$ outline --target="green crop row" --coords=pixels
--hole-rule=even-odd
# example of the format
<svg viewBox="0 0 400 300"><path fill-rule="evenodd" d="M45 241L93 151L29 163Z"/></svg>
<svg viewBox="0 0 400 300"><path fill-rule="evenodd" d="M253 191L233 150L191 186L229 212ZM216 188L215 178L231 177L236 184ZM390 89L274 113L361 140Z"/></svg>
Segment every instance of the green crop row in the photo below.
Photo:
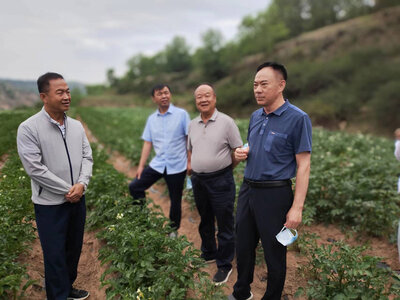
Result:
<svg viewBox="0 0 400 300"><path fill-rule="evenodd" d="M22 110L4 111L0 111L0 156L1 156L11 149L16 148L16 135L17 129L19 124L33 114L34 110L30 109L28 110Z"/></svg>
<svg viewBox="0 0 400 300"><path fill-rule="evenodd" d="M103 264L107 264L108 268L102 277L102 282L107 288L107 299L121 298L128 299L223 299L222 291L211 282L207 273L200 270L205 264L199 257L199 251L183 236L172 239L168 235L172 230L168 224L168 220L163 216L161 211L139 206L132 204L132 198L127 195L127 179L110 165L106 163L107 157L104 152L97 150L94 145L94 167L93 176L87 193L88 217L87 225L91 228L101 228L98 236L106 242L100 253L100 258ZM193 296L189 293L193 290Z"/></svg>
<svg viewBox="0 0 400 300"><path fill-rule="evenodd" d="M18 257L23 253L29 250L30 243L35 237L31 221L33 220L33 206L30 200L30 181L21 165L18 155L14 152L8 159L1 171L0 186L0 222L1 226L0 245L0 299L15 299L23 295L26 288L33 283L28 277L25 266L18 263Z"/></svg>
<svg viewBox="0 0 400 300"><path fill-rule="evenodd" d="M304 232L297 245L301 253L307 257L308 263L303 266L299 267L300 275L307 279L307 286L299 288L295 295L306 295L308 299L322 300L329 299L387 299L398 299L400 295L400 276L388 267L380 267L379 263L382 258L362 254L369 247L365 246L359 246L353 247L341 241L336 241L332 243L319 245L316 241L319 237L313 234Z"/></svg>
<svg viewBox="0 0 400 300"><path fill-rule="evenodd" d="M115 150L124 155L135 163L139 163L143 142L141 137L147 118L153 110L145 108L114 108L78 107L77 112L82 118L96 137L104 144L108 146L111 150Z"/></svg>
<svg viewBox="0 0 400 300"><path fill-rule="evenodd" d="M394 232L400 215L399 202L400 198L396 186L399 165L393 155L394 143L388 139L359 134L348 134L340 132L332 132L320 129L314 129L313 136L313 149L310 182L304 215L306 224L312 221L331 223L337 223L349 226L355 231L364 232L376 236L386 236Z"/></svg>

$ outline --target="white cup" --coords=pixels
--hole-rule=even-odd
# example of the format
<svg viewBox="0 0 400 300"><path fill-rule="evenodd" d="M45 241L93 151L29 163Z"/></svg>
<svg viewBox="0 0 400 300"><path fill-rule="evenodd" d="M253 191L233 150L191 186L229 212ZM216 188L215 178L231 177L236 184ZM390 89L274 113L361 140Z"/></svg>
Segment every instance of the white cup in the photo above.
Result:
<svg viewBox="0 0 400 300"><path fill-rule="evenodd" d="M280 232L276 235L276 239L284 246L287 246L293 243L297 239L298 235L298 233L296 229L290 229L283 226L283 227ZM293 230L295 234L293 234L292 230Z"/></svg>

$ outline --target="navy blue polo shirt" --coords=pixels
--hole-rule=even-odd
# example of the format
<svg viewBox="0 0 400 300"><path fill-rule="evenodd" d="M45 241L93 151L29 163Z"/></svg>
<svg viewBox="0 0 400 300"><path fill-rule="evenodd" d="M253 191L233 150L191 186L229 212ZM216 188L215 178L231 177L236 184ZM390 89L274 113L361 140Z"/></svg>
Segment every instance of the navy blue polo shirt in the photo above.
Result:
<svg viewBox="0 0 400 300"><path fill-rule="evenodd" d="M289 179L295 176L297 165L295 155L302 152L311 152L312 144L312 128L310 119L307 114L292 104L286 99L285 103L273 112L266 114L263 108L259 109L252 114L249 125L247 139L249 146L249 152L244 175L247 179L256 181L273 180L284 180Z"/></svg>

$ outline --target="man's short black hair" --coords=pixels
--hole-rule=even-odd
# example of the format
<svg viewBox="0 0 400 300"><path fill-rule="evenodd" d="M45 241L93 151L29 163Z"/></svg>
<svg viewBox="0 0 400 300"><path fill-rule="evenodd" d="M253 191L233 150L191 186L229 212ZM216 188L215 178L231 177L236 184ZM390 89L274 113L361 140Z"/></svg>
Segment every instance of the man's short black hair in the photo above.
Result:
<svg viewBox="0 0 400 300"><path fill-rule="evenodd" d="M51 72L47 72L39 77L37 81L37 84L39 93L43 93L48 92L50 83L49 82L50 80L63 79L64 79L63 76L57 73Z"/></svg>
<svg viewBox="0 0 400 300"><path fill-rule="evenodd" d="M162 90L163 88L167 87L171 94L171 90L170 88L167 84L159 83L161 84L157 84L152 88L151 93L151 95L154 96L156 91Z"/></svg>
<svg viewBox="0 0 400 300"><path fill-rule="evenodd" d="M282 76L285 81L287 81L287 73L286 68L282 64L275 62L265 62L263 63L257 67L256 72L256 73L260 71L262 69L268 67L270 67L279 72Z"/></svg>

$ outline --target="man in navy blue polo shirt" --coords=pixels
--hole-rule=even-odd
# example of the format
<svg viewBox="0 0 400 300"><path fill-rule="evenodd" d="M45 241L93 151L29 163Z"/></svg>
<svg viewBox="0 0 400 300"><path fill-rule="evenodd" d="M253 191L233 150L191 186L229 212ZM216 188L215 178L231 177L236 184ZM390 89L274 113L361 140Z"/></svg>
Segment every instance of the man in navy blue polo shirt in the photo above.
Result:
<svg viewBox="0 0 400 300"><path fill-rule="evenodd" d="M286 247L279 243L275 236L279 233L283 226L294 229L301 223L303 207L308 187L312 139L311 135L312 131L311 122L307 114L284 99L283 94L287 78L287 72L283 65L273 62L267 62L259 65L255 76L253 89L257 104L263 107L253 113L250 120L247 139L250 147L236 149L235 158L239 161L247 160L243 183L239 192L236 221L236 229L237 239L236 246L238 278L235 284L233 293L228 299L252 299L250 288L253 278L255 258L255 249L261 237L265 260L267 264L268 274L267 289L262 299L281 299L286 273ZM296 176L296 185L294 197L290 179Z"/></svg>
<svg viewBox="0 0 400 300"><path fill-rule="evenodd" d="M145 190L147 189L162 177L165 179L168 188L171 204L169 215L171 222L171 226L176 230L170 236L175 237L180 226L181 216L181 201L187 165L187 152L186 148L188 129L190 118L188 114L184 109L176 107L170 103L171 93L169 86L165 84L159 84L154 86L151 93L153 102L158 105L158 109L148 117L142 137L144 141L140 160L135 179L129 185L129 190L135 204L144 204ZM147 167L145 165L153 147L156 154Z"/></svg>

